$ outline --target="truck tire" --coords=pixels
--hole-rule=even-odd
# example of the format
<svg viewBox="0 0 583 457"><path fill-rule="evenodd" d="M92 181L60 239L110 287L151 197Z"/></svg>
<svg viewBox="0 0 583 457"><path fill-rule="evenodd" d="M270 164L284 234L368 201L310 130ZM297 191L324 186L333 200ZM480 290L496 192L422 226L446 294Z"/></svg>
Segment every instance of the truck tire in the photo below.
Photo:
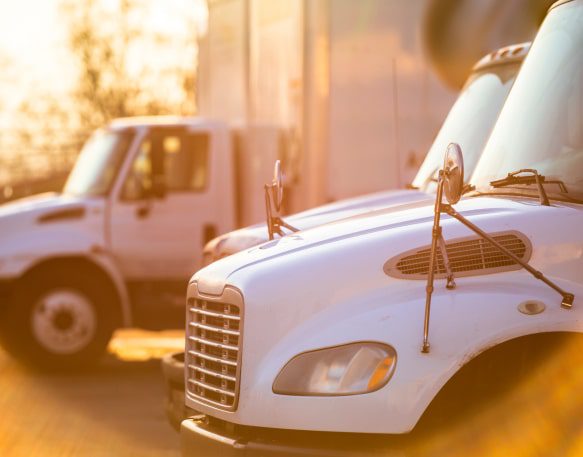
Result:
<svg viewBox="0 0 583 457"><path fill-rule="evenodd" d="M104 283L103 279L82 268L60 267L52 270L46 269L30 274L18 283L2 320L1 336L4 347L14 356L32 368L46 370L64 370L77 369L95 364L104 352L116 326L115 312L117 303L116 296L110 285Z"/></svg>

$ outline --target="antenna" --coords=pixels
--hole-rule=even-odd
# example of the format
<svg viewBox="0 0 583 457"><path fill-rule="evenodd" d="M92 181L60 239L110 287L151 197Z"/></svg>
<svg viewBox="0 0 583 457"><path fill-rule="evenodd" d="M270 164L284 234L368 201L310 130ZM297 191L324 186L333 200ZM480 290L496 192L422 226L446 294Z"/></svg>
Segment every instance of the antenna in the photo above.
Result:
<svg viewBox="0 0 583 457"><path fill-rule="evenodd" d="M395 57L392 60L393 101L394 130L394 138L395 156L397 176L397 187L401 187L401 174L400 155L399 112L398 86L397 73L397 62Z"/></svg>

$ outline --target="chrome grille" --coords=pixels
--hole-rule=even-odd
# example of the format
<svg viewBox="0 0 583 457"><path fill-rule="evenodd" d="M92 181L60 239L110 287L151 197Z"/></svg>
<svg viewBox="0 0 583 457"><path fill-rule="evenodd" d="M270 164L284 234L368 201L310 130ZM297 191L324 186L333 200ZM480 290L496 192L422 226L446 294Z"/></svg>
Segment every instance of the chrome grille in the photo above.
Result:
<svg viewBox="0 0 583 457"><path fill-rule="evenodd" d="M468 276L480 274L486 274L519 269L520 267L515 261L496 248L486 240L479 237L471 237L462 239L446 241L446 247L452 270L458 276ZM385 273L391 276L410 279L426 279L429 269L430 247L428 246L404 253L388 261L384 267ZM524 235L518 232L505 232L492 235L494 239L520 259L526 261L530 258L531 252L530 242ZM446 272L443 257L438 248L437 254L436 277L446 277Z"/></svg>
<svg viewBox="0 0 583 457"><path fill-rule="evenodd" d="M188 302L187 338L186 356L187 389L191 396L206 403L228 410L235 410L237 405L239 384L241 347L241 307L236 304L198 298L190 298Z"/></svg>

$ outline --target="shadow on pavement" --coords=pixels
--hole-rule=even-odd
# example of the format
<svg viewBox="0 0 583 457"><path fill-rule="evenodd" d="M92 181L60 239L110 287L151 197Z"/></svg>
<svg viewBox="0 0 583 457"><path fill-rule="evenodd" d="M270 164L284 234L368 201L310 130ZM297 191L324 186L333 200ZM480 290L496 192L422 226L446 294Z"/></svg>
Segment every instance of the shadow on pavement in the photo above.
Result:
<svg viewBox="0 0 583 457"><path fill-rule="evenodd" d="M144 361L123 361L111 354L107 355L101 363L82 372L65 374L36 372L21 366L0 350L0 456L19 456L75 455L118 456L132 455L147 456L178 456L179 440L178 435L167 422L164 410L164 388L159 359L152 359Z"/></svg>
<svg viewBox="0 0 583 457"><path fill-rule="evenodd" d="M437 413L424 418L412 434L383 441L384 455L430 456L503 455L583 455L583 396L579 395L583 386L583 335L551 344L543 339L514 346L501 358L495 354L482 359L477 369L461 370L458 381L463 388L445 389L433 406ZM88 455L93 456L179 456L179 437L167 422L164 410L164 386L158 358L141 361L121 361L118 356L140 355L139 344L128 339L120 342L115 356L110 353L101 364L83 372L66 374L34 372L23 368L0 350L0 456ZM148 337L147 345L154 352L160 350L155 341ZM482 399L477 404L469 404L468 395ZM369 437L371 442L379 437Z"/></svg>

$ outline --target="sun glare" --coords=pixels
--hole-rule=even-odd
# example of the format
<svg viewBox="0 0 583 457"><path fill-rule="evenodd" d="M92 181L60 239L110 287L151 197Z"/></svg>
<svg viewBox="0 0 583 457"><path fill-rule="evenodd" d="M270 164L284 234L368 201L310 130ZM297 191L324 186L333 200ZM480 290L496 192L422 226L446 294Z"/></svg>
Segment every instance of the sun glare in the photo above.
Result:
<svg viewBox="0 0 583 457"><path fill-rule="evenodd" d="M20 0L13 2L1 2L0 10L0 129L10 127L11 112L23 102L41 93L55 95L66 93L74 82L75 67L67 48L67 25L61 13L62 2L58 0ZM205 0L172 0L164 2L149 0L140 0L134 3L147 11L142 21L143 29L158 34L170 34L184 42L190 40L192 46L196 46L196 35L205 32L207 15ZM142 62L130 62L130 65L138 66L144 63L145 59L153 60L153 53L140 51L136 53ZM176 60L180 53L179 48L171 55L156 56L156 59ZM120 0L102 0L104 8L115 8Z"/></svg>

